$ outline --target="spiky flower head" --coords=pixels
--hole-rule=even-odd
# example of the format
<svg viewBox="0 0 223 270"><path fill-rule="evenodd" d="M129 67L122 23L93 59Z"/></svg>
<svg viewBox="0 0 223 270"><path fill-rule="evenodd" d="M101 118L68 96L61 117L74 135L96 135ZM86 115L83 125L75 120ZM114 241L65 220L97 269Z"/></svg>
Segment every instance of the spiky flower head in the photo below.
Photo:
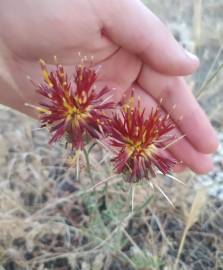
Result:
<svg viewBox="0 0 223 270"><path fill-rule="evenodd" d="M117 173L123 173L127 182L138 182L144 178L148 179L156 175L156 168L164 174L170 172L173 167L177 162L175 160L165 157L162 152L164 147L173 140L173 136L166 134L170 131L173 130L175 126L171 121L168 115L162 117L160 108L153 109L147 117L146 112L142 107L140 100L139 100L136 106L132 96L127 105L121 106L121 111L114 114L111 122L110 123L110 142L111 146L116 148L117 153L113 160Z"/></svg>
<svg viewBox="0 0 223 270"><path fill-rule="evenodd" d="M48 72L45 62L41 59L40 63L44 80L44 84L38 85L37 92L44 97L38 108L40 115L40 120L43 126L49 127L49 129L52 134L51 143L65 137L68 143L71 143L73 148L82 149L87 137L98 138L103 131L104 127L104 122L108 120L105 111L114 107L114 103L109 101L108 93L111 91L106 87L99 91L94 88L94 84L97 78L97 74L94 70L82 65L77 66L71 80L66 73L62 65L56 65L56 69L54 71Z"/></svg>

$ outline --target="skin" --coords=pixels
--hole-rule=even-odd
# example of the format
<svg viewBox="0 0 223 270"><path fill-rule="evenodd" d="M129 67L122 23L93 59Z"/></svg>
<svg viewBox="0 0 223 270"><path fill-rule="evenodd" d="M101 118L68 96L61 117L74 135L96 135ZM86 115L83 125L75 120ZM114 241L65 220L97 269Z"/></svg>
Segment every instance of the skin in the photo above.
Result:
<svg viewBox="0 0 223 270"><path fill-rule="evenodd" d="M206 116L197 102L183 77L196 71L199 65L199 60L194 56L186 52L175 40L163 23L139 0L43 0L34 1L28 0L9 0L0 2L0 97L1 103L34 117L34 111L24 105L24 103L38 104L39 99L27 78L27 74L36 82L41 82L42 78L39 66L37 62L41 57L50 65L54 64L53 56L56 55L60 63L64 65L68 73L72 74L75 64L80 63L78 52L90 59L94 55L93 66L100 66L99 84L114 87L114 99L119 100L127 90L133 88L136 96L141 96L143 104L149 110L163 99L162 106L164 113L169 113L172 119L177 124L177 135L187 135L168 149L167 154L184 162L180 169L187 167L200 174L208 172L213 166L210 156L217 148L218 142L215 132Z"/></svg>

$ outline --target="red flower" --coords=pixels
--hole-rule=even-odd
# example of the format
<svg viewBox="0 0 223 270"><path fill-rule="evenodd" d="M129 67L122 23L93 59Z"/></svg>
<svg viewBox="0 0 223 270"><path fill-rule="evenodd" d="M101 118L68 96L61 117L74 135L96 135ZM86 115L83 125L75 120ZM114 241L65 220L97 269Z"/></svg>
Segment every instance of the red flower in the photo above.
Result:
<svg viewBox="0 0 223 270"><path fill-rule="evenodd" d="M103 111L114 107L113 102L109 102L107 96L110 91L107 87L98 92L96 92L93 86L97 78L96 71L81 65L77 67L74 75L73 80L69 79L62 65L57 65L56 70L49 73L43 60L40 61L45 83L38 86L37 91L39 94L45 97L44 101L40 103L41 107L38 110L40 114L40 120L43 126L49 126L52 137L50 143L54 142L65 136L68 143L71 143L73 148L81 149L82 148L87 137L99 138L100 133L103 131L105 121L107 121L107 117Z"/></svg>
<svg viewBox="0 0 223 270"><path fill-rule="evenodd" d="M174 160L164 157L162 153L162 148L174 138L166 135L168 132L174 129L174 126L167 115L162 118L159 107L152 111L148 117L145 114L145 108L143 111L139 101L137 107L134 107L134 101L132 105L126 105L121 108L121 113L117 113L113 115L113 119L110 123L110 144L117 149L118 153L113 160L117 173L122 173L127 177L127 182L137 182L144 178L155 177L155 166L164 174L167 174L177 162Z"/></svg>

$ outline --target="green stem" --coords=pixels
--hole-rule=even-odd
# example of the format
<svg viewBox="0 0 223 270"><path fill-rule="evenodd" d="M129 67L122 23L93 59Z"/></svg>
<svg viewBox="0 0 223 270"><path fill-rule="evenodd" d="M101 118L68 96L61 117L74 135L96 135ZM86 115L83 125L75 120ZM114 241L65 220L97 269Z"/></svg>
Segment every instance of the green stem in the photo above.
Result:
<svg viewBox="0 0 223 270"><path fill-rule="evenodd" d="M98 143L93 143L89 148L87 152L88 152L89 155L90 153L97 144Z"/></svg>
<svg viewBox="0 0 223 270"><path fill-rule="evenodd" d="M94 179L92 173L90 164L89 155L88 151L85 149L83 149L83 151L85 158L87 167L87 171L90 179L91 179L92 183L94 183Z"/></svg>

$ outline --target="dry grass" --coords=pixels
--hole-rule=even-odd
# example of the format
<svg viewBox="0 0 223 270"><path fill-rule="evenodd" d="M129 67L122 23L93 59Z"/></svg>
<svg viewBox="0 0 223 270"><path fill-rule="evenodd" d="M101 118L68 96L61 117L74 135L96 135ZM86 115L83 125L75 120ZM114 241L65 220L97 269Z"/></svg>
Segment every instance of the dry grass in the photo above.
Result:
<svg viewBox="0 0 223 270"><path fill-rule="evenodd" d="M62 145L49 147L47 143L48 138L46 130L37 130L38 124L28 118L1 106L0 111L0 213L0 270L18 270L33 269L42 270L53 269L58 270L83 269L118 269L156 269L173 270L175 265L176 269L217 270L223 269L223 202L215 198L208 196L202 206L194 188L197 176L189 173L178 176L186 185L179 184L170 179L156 179L174 203L175 208L171 207L160 193L154 192L145 184L135 187L134 211L131 210L131 194L129 186L115 176L108 182L96 187L97 191L89 189L93 185L83 169L77 180L75 167L67 167L66 154ZM222 132L222 107L223 95L221 91L222 83L221 79L223 58L222 45L223 37L221 11L223 11L223 1L189 1L185 3L175 0L162 1L148 0L149 6L165 20L178 38L188 49L198 51L202 60L202 68L194 79L195 92L199 97L201 103L220 132ZM96 146L91 160L93 176L96 183L114 175L109 165L109 154L100 146ZM81 170L86 166L82 158L80 162Z"/></svg>

